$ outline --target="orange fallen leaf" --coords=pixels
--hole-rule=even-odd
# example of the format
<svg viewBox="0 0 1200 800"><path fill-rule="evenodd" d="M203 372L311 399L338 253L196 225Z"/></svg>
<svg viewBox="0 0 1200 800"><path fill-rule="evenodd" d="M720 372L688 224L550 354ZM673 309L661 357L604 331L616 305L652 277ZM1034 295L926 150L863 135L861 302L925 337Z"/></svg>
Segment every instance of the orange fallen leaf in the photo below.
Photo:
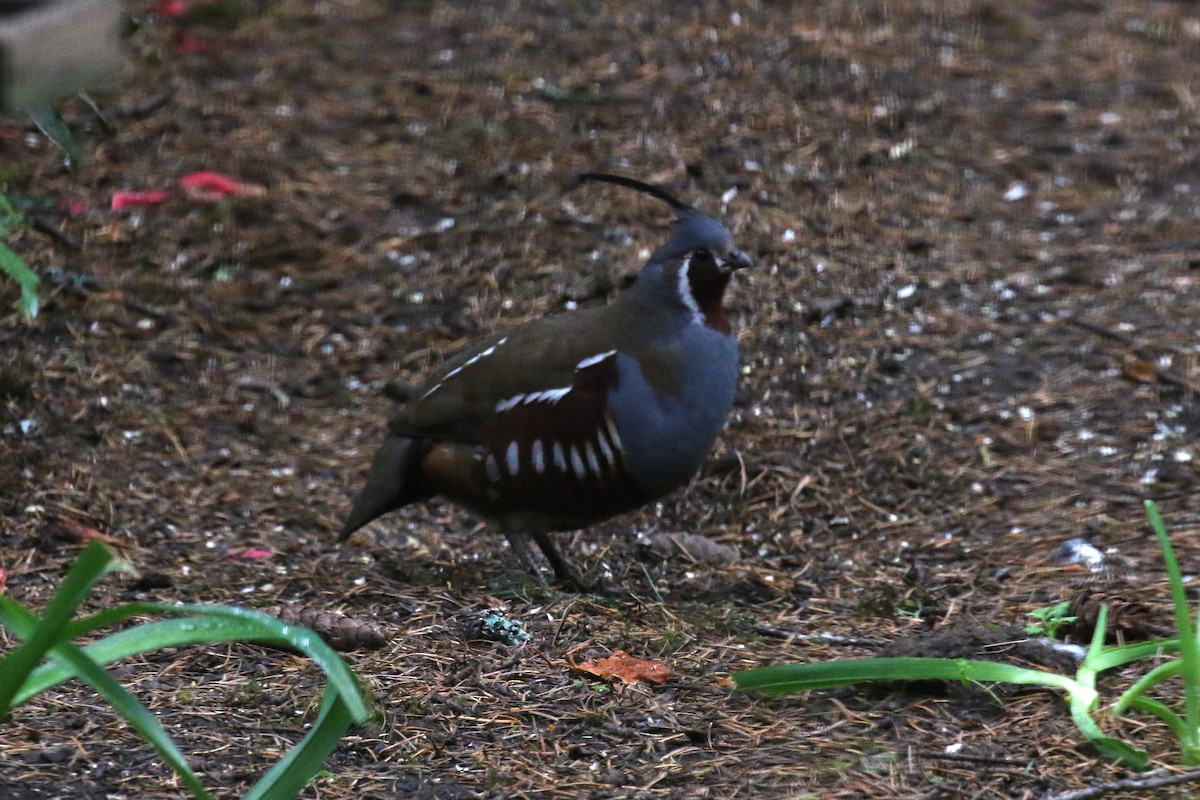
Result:
<svg viewBox="0 0 1200 800"><path fill-rule="evenodd" d="M575 669L606 680L618 679L626 683L634 683L640 680L655 684L664 684L670 675L670 668L663 662L639 658L620 650L608 657L585 663L572 665Z"/></svg>
<svg viewBox="0 0 1200 800"><path fill-rule="evenodd" d="M1158 371L1155 363L1132 356L1123 361L1123 375L1128 379L1140 383L1155 383L1158 379Z"/></svg>

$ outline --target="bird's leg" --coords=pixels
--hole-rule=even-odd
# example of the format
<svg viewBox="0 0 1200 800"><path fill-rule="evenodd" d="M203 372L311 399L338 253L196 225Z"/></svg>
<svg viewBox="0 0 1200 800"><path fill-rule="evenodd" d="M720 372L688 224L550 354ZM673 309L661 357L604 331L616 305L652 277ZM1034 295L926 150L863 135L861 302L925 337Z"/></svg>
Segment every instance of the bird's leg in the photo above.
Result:
<svg viewBox="0 0 1200 800"><path fill-rule="evenodd" d="M505 534L514 552L541 583L546 583L541 566L530 544L530 539L536 542L553 569L557 581L568 586L577 591L584 592L589 591L558 551L547 531L537 528L531 530L525 525L511 525L505 527Z"/></svg>
<svg viewBox="0 0 1200 800"><path fill-rule="evenodd" d="M541 570L541 567L530 546L529 536L525 531L509 530L505 534L513 551L517 555L539 582L544 585L546 582Z"/></svg>
<svg viewBox="0 0 1200 800"><path fill-rule="evenodd" d="M532 537L550 563L558 580L579 592L586 592L587 588L581 581L578 576L558 551L548 532L542 530L531 533Z"/></svg>

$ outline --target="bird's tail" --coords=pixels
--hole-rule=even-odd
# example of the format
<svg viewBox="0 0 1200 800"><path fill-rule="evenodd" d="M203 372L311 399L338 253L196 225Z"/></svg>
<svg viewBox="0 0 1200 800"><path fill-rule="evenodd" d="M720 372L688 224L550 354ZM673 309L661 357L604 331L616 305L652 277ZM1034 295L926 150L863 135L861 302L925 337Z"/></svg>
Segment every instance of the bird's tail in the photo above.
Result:
<svg viewBox="0 0 1200 800"><path fill-rule="evenodd" d="M341 531L341 539L345 540L353 532L375 519L393 510L429 496L429 492L420 486L419 466L427 448L422 441L390 433L374 458L363 488L354 500L351 512Z"/></svg>

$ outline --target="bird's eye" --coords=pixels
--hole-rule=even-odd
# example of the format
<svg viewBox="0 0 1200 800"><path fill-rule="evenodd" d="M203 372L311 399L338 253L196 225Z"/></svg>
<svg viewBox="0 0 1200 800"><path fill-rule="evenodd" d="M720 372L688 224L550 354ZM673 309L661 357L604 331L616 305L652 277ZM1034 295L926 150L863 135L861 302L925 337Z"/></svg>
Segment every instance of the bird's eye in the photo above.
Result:
<svg viewBox="0 0 1200 800"><path fill-rule="evenodd" d="M706 249L698 249L693 252L693 257L699 261L711 261L713 258L712 253Z"/></svg>

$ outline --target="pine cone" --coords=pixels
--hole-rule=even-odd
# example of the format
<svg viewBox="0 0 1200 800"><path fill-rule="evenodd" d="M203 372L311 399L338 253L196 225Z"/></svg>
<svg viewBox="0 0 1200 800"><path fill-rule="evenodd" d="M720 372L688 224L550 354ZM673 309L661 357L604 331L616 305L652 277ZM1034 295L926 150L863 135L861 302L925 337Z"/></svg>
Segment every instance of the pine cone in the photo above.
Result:
<svg viewBox="0 0 1200 800"><path fill-rule="evenodd" d="M289 624L300 625L310 628L335 650L344 651L359 649L378 649L388 642L384 627L378 625L325 610L301 606L288 606L265 607L262 612L276 617Z"/></svg>
<svg viewBox="0 0 1200 800"><path fill-rule="evenodd" d="M1096 626L1101 606L1108 606L1106 641L1144 641L1157 636L1169 637L1175 635L1173 628L1154 621L1156 616L1147 605L1139 602L1126 600L1117 595L1098 589L1085 589L1072 600L1067 611L1067 616L1076 616L1075 620L1060 629L1061 633L1079 641L1090 641Z"/></svg>

